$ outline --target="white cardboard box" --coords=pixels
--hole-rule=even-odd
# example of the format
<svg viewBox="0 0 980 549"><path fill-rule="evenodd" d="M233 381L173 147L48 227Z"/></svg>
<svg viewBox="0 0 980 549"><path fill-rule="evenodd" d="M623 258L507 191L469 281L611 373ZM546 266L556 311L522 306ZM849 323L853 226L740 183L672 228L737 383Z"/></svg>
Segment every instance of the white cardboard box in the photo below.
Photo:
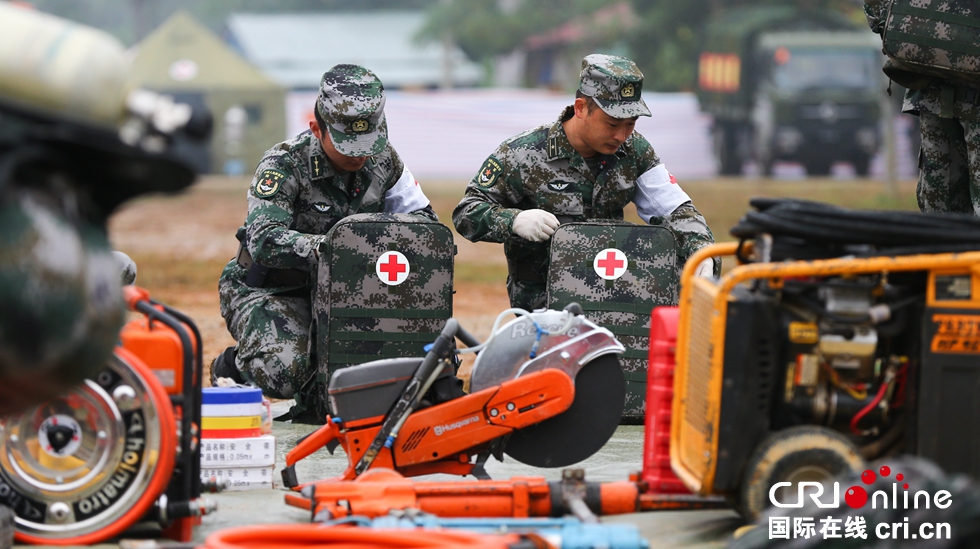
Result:
<svg viewBox="0 0 980 549"><path fill-rule="evenodd" d="M259 437L235 438L202 439L200 443L200 455L202 472L205 468L209 469L253 467L271 467L275 465L276 455L275 437L271 435L264 435Z"/></svg>

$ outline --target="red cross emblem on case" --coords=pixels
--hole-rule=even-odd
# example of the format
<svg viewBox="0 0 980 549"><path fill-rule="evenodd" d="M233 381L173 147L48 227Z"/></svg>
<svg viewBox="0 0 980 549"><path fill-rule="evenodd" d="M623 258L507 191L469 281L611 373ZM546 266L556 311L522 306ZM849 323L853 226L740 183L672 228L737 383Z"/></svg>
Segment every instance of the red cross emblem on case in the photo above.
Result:
<svg viewBox="0 0 980 549"><path fill-rule="evenodd" d="M619 278L626 272L628 263L626 255L620 250L613 248L601 250L595 257L593 265L596 272L600 277L606 280L613 280Z"/></svg>
<svg viewBox="0 0 980 549"><path fill-rule="evenodd" d="M410 271L410 266L408 260L402 253L395 251L389 251L382 254L376 262L376 272L382 282L388 285L397 285L402 283L408 278Z"/></svg>

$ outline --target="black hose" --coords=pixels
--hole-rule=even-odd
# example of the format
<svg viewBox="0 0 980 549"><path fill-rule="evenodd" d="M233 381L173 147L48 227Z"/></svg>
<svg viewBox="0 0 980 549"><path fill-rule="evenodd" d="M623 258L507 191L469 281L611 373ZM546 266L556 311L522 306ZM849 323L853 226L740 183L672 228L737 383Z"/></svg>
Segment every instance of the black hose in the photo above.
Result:
<svg viewBox="0 0 980 549"><path fill-rule="evenodd" d="M934 254L937 246L956 245L955 251L980 250L980 220L968 214L951 214L853 210L822 203L790 199L753 199L749 203L759 211L748 212L730 232L737 238L752 238L764 233L799 238L811 244L865 244L888 250L888 255L902 255L910 250L914 253L929 252ZM868 255L883 255L871 251Z"/></svg>

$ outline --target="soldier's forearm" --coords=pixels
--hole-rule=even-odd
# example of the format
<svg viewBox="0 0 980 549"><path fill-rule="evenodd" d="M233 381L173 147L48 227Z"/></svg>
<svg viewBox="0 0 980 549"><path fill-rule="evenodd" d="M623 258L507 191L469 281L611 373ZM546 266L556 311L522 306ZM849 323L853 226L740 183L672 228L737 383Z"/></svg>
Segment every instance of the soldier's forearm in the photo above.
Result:
<svg viewBox="0 0 980 549"><path fill-rule="evenodd" d="M502 207L498 205L465 197L453 212L453 222L458 232L467 239L475 242L482 241L502 243L511 236L511 227L514 218L521 210Z"/></svg>
<svg viewBox="0 0 980 549"><path fill-rule="evenodd" d="M254 261L264 266L272 268L310 270L314 267L317 261L315 251L323 239L323 235L312 235L289 230L281 227L258 227L253 231L249 231L249 238L248 247Z"/></svg>
<svg viewBox="0 0 980 549"><path fill-rule="evenodd" d="M423 208L410 212L411 215L417 215L428 219L434 221L439 221L437 214L435 212L431 206L431 203Z"/></svg>
<svg viewBox="0 0 980 549"><path fill-rule="evenodd" d="M678 266L681 267L695 252L703 247L714 243L713 234L700 212L689 202L678 207L668 218L665 223L672 231L677 239L678 259ZM720 274L720 261L715 260L715 275Z"/></svg>

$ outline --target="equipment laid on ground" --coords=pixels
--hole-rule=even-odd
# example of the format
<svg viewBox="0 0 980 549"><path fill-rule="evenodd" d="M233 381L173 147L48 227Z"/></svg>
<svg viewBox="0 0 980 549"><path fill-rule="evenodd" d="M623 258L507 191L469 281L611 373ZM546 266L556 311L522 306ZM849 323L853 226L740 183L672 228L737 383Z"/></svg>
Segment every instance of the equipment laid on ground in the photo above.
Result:
<svg viewBox="0 0 980 549"><path fill-rule="evenodd" d="M870 161L879 147L879 102L885 84L879 71L882 60L879 41L866 28L833 11L789 6L745 6L728 8L715 13L705 25L703 47L700 57L697 95L701 110L713 116L712 134L719 175L741 175L744 161L756 161L763 173L770 175L774 161L786 160L802 162L810 175L827 175L835 161L851 162L858 175L867 176Z"/></svg>
<svg viewBox="0 0 980 549"><path fill-rule="evenodd" d="M677 307L658 307L651 313L648 377L646 388L646 412L643 455L643 467L641 477L646 486L646 492L658 494L690 494L689 490L671 469L670 456L670 442L671 416L674 391L673 386L678 317L679 311Z"/></svg>
<svg viewBox="0 0 980 549"><path fill-rule="evenodd" d="M209 535L201 547L205 549L244 549L249 548L262 549L272 547L323 549L331 547L352 548L396 547L402 549L535 549L542 547L540 540L532 540L516 534L490 535L451 530L370 529L289 524L285 525L262 525L227 529Z"/></svg>
<svg viewBox="0 0 980 549"><path fill-rule="evenodd" d="M211 387L203 389L202 402L201 481L225 484L228 491L241 491L273 487L273 473L276 459L275 438L271 433L271 402L263 397L261 389L254 387Z"/></svg>
<svg viewBox="0 0 980 549"><path fill-rule="evenodd" d="M334 416L287 454L283 479L285 486L298 487L294 464L321 447L343 446L349 465L338 480L351 480L372 466L392 468L407 476L439 472L486 477L482 464L492 454L501 460L504 453L524 463L542 467L561 467L583 460L599 450L614 433L622 413L624 398L624 379L615 355L624 350L610 332L581 317L581 309L573 303L563 311L547 310L531 313L517 309L505 310L497 319L490 338L481 345L451 318L423 358L386 359L337 370L330 380L329 393ZM479 352L472 370L471 393L463 396L452 370L456 352ZM521 315L500 327L503 318L512 312ZM459 338L469 349L456 351L454 339Z"/></svg>
<svg viewBox="0 0 980 549"><path fill-rule="evenodd" d="M198 437L201 423L201 337L191 318L150 299L146 291L131 285L122 289L130 310L145 315L126 324L120 337L122 343L102 370L79 387L19 415L0 419L0 501L16 513L16 537L19 542L55 545L92 544L112 538L140 521L150 521L162 527L164 536L183 541L191 539L191 528L201 515L213 510L213 504L200 498Z"/></svg>
<svg viewBox="0 0 980 549"><path fill-rule="evenodd" d="M484 480L445 482L421 482L407 479L393 470L380 468L369 471L352 482L323 481L305 486L299 494L288 494L285 499L289 505L311 510L316 520L331 520L349 516L383 517L394 511L413 509L443 517L559 517L569 513L581 516L622 514L636 512L639 508L639 491L636 483L629 481L602 483L585 482L581 471L564 471L563 480L550 482L542 477L516 477L501 481Z"/></svg>
<svg viewBox="0 0 980 549"><path fill-rule="evenodd" d="M570 517L556 518L443 518L434 515L416 512L402 512L371 519L354 516L324 523L331 526L354 526L381 529L462 530L483 534L529 534L544 539L553 549L646 549L649 545L634 525L622 524L599 524Z"/></svg>
<svg viewBox="0 0 980 549"><path fill-rule="evenodd" d="M716 245L700 250L689 262L682 279L670 448L672 468L695 494L728 496L745 516L755 518L768 503L775 482L823 481L844 472L860 471L865 461L904 452L929 458L948 471L980 475L976 446L980 436L978 385L980 381L980 220L968 216L854 211L818 203L758 199L751 202L759 211L748 213L732 231L742 242ZM694 277L693 266L711 255L735 255L741 264L718 281ZM796 486L775 490L775 498L795 502Z"/></svg>
<svg viewBox="0 0 980 549"><path fill-rule="evenodd" d="M655 306L677 304L678 282L676 272L676 246L673 234L667 228L614 221L562 224L551 238L549 275L547 282L547 305L555 309L573 301L579 303L592 321L613 333L626 349L619 357L626 381L626 402L623 417L623 423L643 423L647 375L648 341L650 325L650 312Z"/></svg>

